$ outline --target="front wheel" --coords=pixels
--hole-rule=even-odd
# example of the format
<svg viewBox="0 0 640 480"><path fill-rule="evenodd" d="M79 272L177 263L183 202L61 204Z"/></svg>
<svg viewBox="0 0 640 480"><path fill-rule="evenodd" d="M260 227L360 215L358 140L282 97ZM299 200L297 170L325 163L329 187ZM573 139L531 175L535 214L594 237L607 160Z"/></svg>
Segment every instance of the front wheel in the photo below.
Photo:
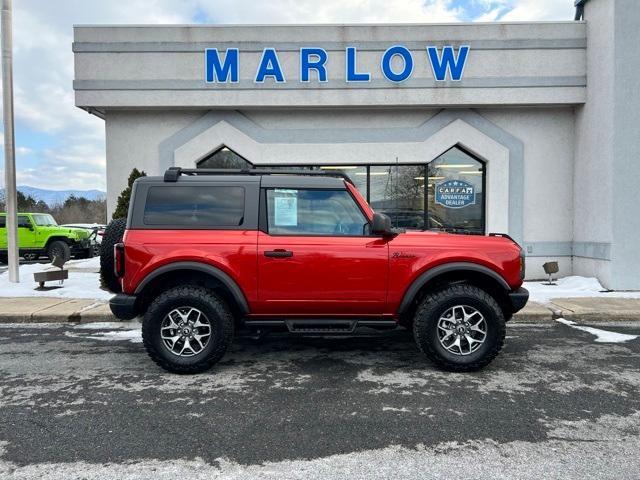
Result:
<svg viewBox="0 0 640 480"><path fill-rule="evenodd" d="M234 321L229 309L221 299L211 290L195 286L183 286L170 289L159 295L150 305L143 319L142 331L143 341L148 354L154 362L166 370L176 373L185 374L197 373L205 371L222 358L233 338Z"/></svg>
<svg viewBox="0 0 640 480"><path fill-rule="evenodd" d="M505 320L501 309L495 300L485 291L475 286L464 284L458 284L445 287L425 296L415 315L413 329L416 342L421 351L438 366L447 370L462 372L479 370L490 363L498 354L504 342L505 334Z"/></svg>
<svg viewBox="0 0 640 480"><path fill-rule="evenodd" d="M66 262L70 259L71 255L71 251L69 246L66 242L59 240L51 242L47 249L47 255L50 261L53 261L56 256Z"/></svg>

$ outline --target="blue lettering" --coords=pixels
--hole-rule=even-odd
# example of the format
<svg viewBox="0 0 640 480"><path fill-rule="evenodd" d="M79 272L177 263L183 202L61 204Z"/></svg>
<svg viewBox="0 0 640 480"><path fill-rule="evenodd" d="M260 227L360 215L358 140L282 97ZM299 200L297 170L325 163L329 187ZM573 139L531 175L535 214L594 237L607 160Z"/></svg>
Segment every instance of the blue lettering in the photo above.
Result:
<svg viewBox="0 0 640 480"><path fill-rule="evenodd" d="M395 45L386 50L382 58L381 65L382 71L385 77L390 80L396 82L400 82L406 80L411 74L413 70L413 59L410 51L405 46ZM391 62L394 56L401 56L404 62L404 68L398 74L391 69Z"/></svg>
<svg viewBox="0 0 640 480"><path fill-rule="evenodd" d="M370 74L364 72L358 73L357 68L356 59L357 51L355 47L347 47L346 52L346 82L370 82Z"/></svg>
<svg viewBox="0 0 640 480"><path fill-rule="evenodd" d="M325 50L320 48L300 48L300 66L301 64L300 79L303 82L309 82L310 75L309 73L312 69L317 71L319 82L327 82L327 73L325 65L327 61L327 54Z"/></svg>
<svg viewBox="0 0 640 480"><path fill-rule="evenodd" d="M277 83L285 82L284 76L279 62L277 54L274 48L265 48L256 74L255 82L259 83L264 82L266 77L273 77Z"/></svg>
<svg viewBox="0 0 640 480"><path fill-rule="evenodd" d="M227 49L225 54L224 63L221 64L218 49L214 48L209 48L205 50L206 83L225 82L229 82L229 76L234 84L239 81L239 53L238 49L232 48Z"/></svg>
<svg viewBox="0 0 640 480"><path fill-rule="evenodd" d="M437 47L428 46L427 49L433 73L436 81L445 81L448 70L452 81L460 81L462 77L469 50L469 46L460 46L459 51L456 58L453 46L444 46L441 57L439 56Z"/></svg>

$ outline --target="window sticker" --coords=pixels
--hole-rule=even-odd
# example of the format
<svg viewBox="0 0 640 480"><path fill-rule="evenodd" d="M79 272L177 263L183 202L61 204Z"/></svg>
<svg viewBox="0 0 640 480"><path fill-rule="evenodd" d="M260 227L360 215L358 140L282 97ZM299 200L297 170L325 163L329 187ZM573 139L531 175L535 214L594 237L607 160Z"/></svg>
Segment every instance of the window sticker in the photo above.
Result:
<svg viewBox="0 0 640 480"><path fill-rule="evenodd" d="M297 197L293 196L284 197L278 196L274 198L274 216L275 226L298 226L297 203Z"/></svg>

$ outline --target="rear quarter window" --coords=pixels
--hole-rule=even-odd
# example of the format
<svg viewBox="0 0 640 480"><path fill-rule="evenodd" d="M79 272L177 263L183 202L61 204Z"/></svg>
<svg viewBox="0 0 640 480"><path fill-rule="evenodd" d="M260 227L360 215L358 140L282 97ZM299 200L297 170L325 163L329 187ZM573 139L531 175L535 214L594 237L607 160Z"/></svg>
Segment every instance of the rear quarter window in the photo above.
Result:
<svg viewBox="0 0 640 480"><path fill-rule="evenodd" d="M245 200L245 187L231 186L177 186L173 185L169 187L160 186L150 187L148 191L143 216L144 225L159 226L226 227L241 226L244 220Z"/></svg>

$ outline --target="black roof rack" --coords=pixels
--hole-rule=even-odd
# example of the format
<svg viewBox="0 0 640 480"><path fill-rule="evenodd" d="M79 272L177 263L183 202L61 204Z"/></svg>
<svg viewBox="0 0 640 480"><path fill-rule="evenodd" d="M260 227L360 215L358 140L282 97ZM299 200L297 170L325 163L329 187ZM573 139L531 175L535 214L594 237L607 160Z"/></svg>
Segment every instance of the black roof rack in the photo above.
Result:
<svg viewBox="0 0 640 480"><path fill-rule="evenodd" d="M164 182L176 182L181 175L199 176L200 175L253 175L257 176L268 175L285 175L308 176L339 177L353 184L353 182L348 175L343 172L333 170L329 171L321 170L297 170L293 169L289 170L281 169L259 169L261 168L252 169L187 169L180 167L170 167L165 171L164 178Z"/></svg>

